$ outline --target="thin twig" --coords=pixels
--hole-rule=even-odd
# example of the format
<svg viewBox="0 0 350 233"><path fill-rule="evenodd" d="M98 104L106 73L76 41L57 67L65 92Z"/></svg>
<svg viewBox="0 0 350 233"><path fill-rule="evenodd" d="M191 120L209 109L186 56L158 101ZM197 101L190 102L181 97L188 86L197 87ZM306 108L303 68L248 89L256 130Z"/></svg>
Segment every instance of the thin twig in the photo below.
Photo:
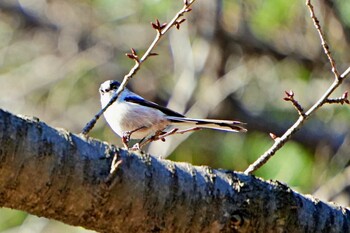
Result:
<svg viewBox="0 0 350 233"><path fill-rule="evenodd" d="M138 149L142 148L144 146L149 143L154 141L158 141L160 140L164 142L166 139L168 137L172 135L179 134L184 134L189 132L201 130L201 128L197 127L192 127L194 128L183 129L185 130L180 130L177 128L175 128L168 132L166 132L163 134L161 134L157 135L157 134L153 136L147 140L141 143L137 146L135 147Z"/></svg>
<svg viewBox="0 0 350 233"><path fill-rule="evenodd" d="M185 13L191 11L191 5L196 1L194 0L189 1L185 0L183 7L173 18L165 27L160 28L157 32L156 36L151 44L147 50L144 54L140 59L135 60L135 65L131 69L128 74L125 75L123 80L120 86L107 105L96 114L86 125L83 129L82 132L83 135L87 135L92 128L93 128L97 121L106 110L110 106L114 103L120 94L124 89L130 80L137 72L140 68L143 62L149 57L155 55L155 53L152 53L155 47L163 36L174 26L178 29L183 20L179 20ZM132 52L136 53L135 52L132 48Z"/></svg>
<svg viewBox="0 0 350 233"><path fill-rule="evenodd" d="M302 107L297 100L296 101L294 97L294 93L291 89L289 92L285 91L286 97L284 97L285 102L286 101L290 101L296 109L299 115L302 116L305 114L303 109Z"/></svg>
<svg viewBox="0 0 350 233"><path fill-rule="evenodd" d="M350 104L350 102L348 98L348 91L346 91L341 97L337 98L328 98L326 102L324 103L335 104Z"/></svg>
<svg viewBox="0 0 350 233"><path fill-rule="evenodd" d="M306 4L310 12L310 15L314 23L316 29L319 34L320 40L321 38L321 43L325 53L326 54L332 68L332 71L335 76L335 78L339 78L340 77L339 74L338 70L337 70L335 61L333 58L329 49L329 47L325 39L325 37L321 27L317 18L315 14L313 5L311 4L311 0L306 0Z"/></svg>
<svg viewBox="0 0 350 233"><path fill-rule="evenodd" d="M299 116L298 120L280 137L276 137L274 140L274 144L263 154L253 163L245 170L245 174L250 174L255 171L266 163L284 144L288 141L290 137L296 133L310 116L312 114L324 104L326 103L330 103L331 99L328 98L342 82L345 77L350 74L350 67L342 74L340 76L336 68L336 64L330 52L329 47L324 38L324 34L317 18L315 15L312 4L311 5L311 0L307 0L306 4L310 12L310 15L319 34L321 41L322 46L326 55L328 58L332 68L332 71L335 76L335 78L333 82L324 94L308 111L304 113L301 106L293 102L293 92L290 97L287 93L288 101L292 101L294 106L298 109ZM346 94L343 99L347 98Z"/></svg>

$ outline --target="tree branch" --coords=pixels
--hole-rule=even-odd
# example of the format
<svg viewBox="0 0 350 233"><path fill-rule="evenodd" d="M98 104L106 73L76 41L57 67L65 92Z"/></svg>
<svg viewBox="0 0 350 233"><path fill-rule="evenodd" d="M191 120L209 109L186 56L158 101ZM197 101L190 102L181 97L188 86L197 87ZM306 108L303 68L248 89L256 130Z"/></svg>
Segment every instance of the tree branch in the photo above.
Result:
<svg viewBox="0 0 350 233"><path fill-rule="evenodd" d="M130 80L137 72L141 68L141 64L146 61L149 57L157 54L152 52L163 36L174 26L179 30L181 23L185 22L181 17L186 13L191 11L191 7L195 0L187 1L189 0L184 0L183 7L176 14L170 22L161 25L157 19L156 23L152 23L152 27L156 30L156 35L153 41L147 50L139 60L138 56L133 48L131 54L125 54L127 56L135 61L135 65L131 69L128 74L125 75L117 91L112 97L107 105L98 112L86 125L82 130L82 134L87 135L92 128L93 128L97 121L106 110L109 107L115 102Z"/></svg>
<svg viewBox="0 0 350 233"><path fill-rule="evenodd" d="M299 115L300 115L298 119L280 138L274 138L275 142L270 148L248 167L245 171L246 174L251 174L266 163L291 137L293 135L298 131L309 117L322 106L326 103L349 103L347 91L341 98L333 99L329 98L332 93L340 86L345 78L349 75L350 71L350 67L340 75L336 67L336 63L332 56L327 43L324 37L324 34L317 18L314 13L313 6L311 3L311 0L306 0L306 4L310 12L310 15L313 21L320 38L322 46L332 68L332 73L334 74L335 78L333 82L330 86L320 98L309 110L304 113L304 111L301 107L298 102L294 100L294 96L293 92L287 93L286 91L287 97L283 100L292 101L294 107L297 108Z"/></svg>
<svg viewBox="0 0 350 233"><path fill-rule="evenodd" d="M252 173L262 166L281 148L290 138L293 135L298 131L309 117L317 110L323 105L328 102L329 97L334 91L350 73L350 66L348 69L342 73L339 77L339 79L335 79L334 81L319 100L304 114L300 116L296 122L280 137L276 139L274 144L270 148L248 167L245 171L246 174L250 174Z"/></svg>
<svg viewBox="0 0 350 233"><path fill-rule="evenodd" d="M212 169L204 166L198 167L185 163L177 163L156 158L146 154L130 154L126 151L96 140L73 134L66 131L52 128L37 119L17 117L0 109L0 142L2 146L0 152L0 205L59 220L72 225L78 225L101 232L261 232L275 232L279 230L286 232L330 232L348 232L350 225L350 213L348 209L334 206L294 192L284 184L272 181L266 182L254 177L230 171ZM113 157L117 166L113 174L109 173Z"/></svg>
<svg viewBox="0 0 350 233"><path fill-rule="evenodd" d="M325 36L321 27L319 23L319 21L315 15L313 5L311 4L311 0L306 0L306 4L310 12L310 16L314 23L314 25L318 33L321 40L321 43L325 53L330 63L332 68L332 69L333 74L334 72L335 78L339 78L339 73L336 67L336 64L333 58L329 49L329 45L327 43L325 39Z"/></svg>

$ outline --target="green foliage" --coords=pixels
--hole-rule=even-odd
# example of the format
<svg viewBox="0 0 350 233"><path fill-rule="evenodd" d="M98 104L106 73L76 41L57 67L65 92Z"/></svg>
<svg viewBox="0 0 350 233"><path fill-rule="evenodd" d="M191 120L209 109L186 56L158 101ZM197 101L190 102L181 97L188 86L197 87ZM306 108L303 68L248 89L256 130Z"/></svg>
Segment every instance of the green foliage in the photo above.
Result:
<svg viewBox="0 0 350 233"><path fill-rule="evenodd" d="M270 39L280 31L285 30L290 27L294 24L293 18L294 20L299 13L302 8L300 2L284 0L273 0L271 1L248 1L246 6L254 9L251 12L251 21L249 21L250 25L253 30L258 36L263 38Z"/></svg>
<svg viewBox="0 0 350 233"><path fill-rule="evenodd" d="M336 3L336 5L338 5L340 10L339 12L342 18L348 27L350 26L350 2L348 1L339 0L335 1Z"/></svg>
<svg viewBox="0 0 350 233"><path fill-rule="evenodd" d="M6 208L1 208L0 211L0 232L4 231L3 230L11 228L16 226L22 224L24 220L28 214L22 211L14 210Z"/></svg>
<svg viewBox="0 0 350 233"><path fill-rule="evenodd" d="M309 151L297 143L291 141L284 146L273 158L260 169L255 174L268 180L271 176L275 179L285 183L292 187L305 193L312 191L312 187L313 179L315 179L313 172L313 164L314 162ZM260 137L255 138L260 141ZM269 144L273 143L271 139ZM256 143L258 141L252 141Z"/></svg>

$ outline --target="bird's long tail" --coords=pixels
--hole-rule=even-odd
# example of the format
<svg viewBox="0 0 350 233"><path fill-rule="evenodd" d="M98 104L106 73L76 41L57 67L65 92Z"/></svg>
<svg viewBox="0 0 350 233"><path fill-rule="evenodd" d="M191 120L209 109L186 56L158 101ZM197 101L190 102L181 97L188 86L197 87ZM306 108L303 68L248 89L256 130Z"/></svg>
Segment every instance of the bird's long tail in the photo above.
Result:
<svg viewBox="0 0 350 233"><path fill-rule="evenodd" d="M248 130L243 126L247 124L237 121L222 120L210 119L195 119L191 118L175 117L170 116L166 117L171 121L172 125L179 125L193 127L203 128L233 132L245 132Z"/></svg>

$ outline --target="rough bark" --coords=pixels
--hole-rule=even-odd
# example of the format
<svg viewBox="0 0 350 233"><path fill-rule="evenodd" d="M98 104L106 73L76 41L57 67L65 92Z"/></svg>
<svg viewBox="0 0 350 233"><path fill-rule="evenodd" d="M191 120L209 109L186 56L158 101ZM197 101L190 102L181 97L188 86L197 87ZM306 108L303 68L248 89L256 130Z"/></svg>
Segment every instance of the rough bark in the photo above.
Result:
<svg viewBox="0 0 350 233"><path fill-rule="evenodd" d="M81 226L101 232L349 232L350 220L349 210L296 193L285 185L274 181L264 181L258 178L231 171L219 170L163 160L143 153L130 153L94 139L86 138L58 129L54 129L34 118L18 117L0 109L0 206L23 210L33 214L59 220L68 224ZM116 156L121 163L113 174L109 173L113 156Z"/></svg>

